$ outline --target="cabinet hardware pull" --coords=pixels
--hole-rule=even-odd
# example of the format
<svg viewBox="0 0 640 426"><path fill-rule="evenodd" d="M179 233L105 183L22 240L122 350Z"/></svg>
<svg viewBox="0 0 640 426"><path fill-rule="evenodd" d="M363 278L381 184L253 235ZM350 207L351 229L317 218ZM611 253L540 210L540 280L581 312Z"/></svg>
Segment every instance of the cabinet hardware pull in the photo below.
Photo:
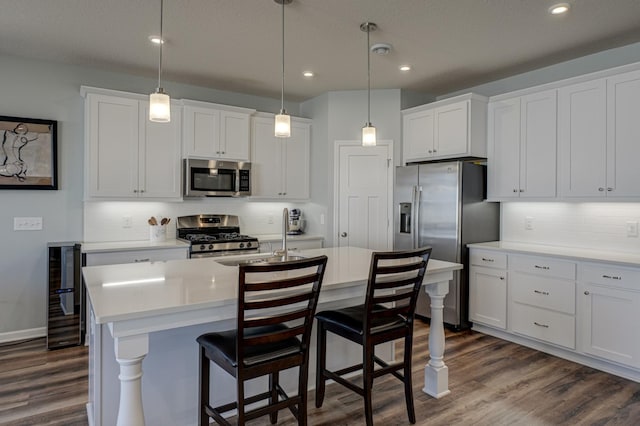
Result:
<svg viewBox="0 0 640 426"><path fill-rule="evenodd" d="M133 192L136 193L139 191L136 189L134 189Z"/></svg>
<svg viewBox="0 0 640 426"><path fill-rule="evenodd" d="M434 148L433 153L436 153L438 151L435 149Z"/></svg>
<svg viewBox="0 0 640 426"><path fill-rule="evenodd" d="M602 275L603 278L615 280L622 280L622 277L620 276L614 276L606 275Z"/></svg>
<svg viewBox="0 0 640 426"><path fill-rule="evenodd" d="M548 270L551 268L547 266L534 265L535 268L538 269Z"/></svg>
<svg viewBox="0 0 640 426"><path fill-rule="evenodd" d="M482 261L493 262L494 262L494 259L488 258L486 258L482 257Z"/></svg>
<svg viewBox="0 0 640 426"><path fill-rule="evenodd" d="M502 276L499 277L500 280L504 280L506 278Z"/></svg>
<svg viewBox="0 0 640 426"><path fill-rule="evenodd" d="M524 189L520 189L519 192L524 192Z"/></svg>
<svg viewBox="0 0 640 426"><path fill-rule="evenodd" d="M139 191L141 192L139 193L143 193L146 191L143 189Z"/></svg>
<svg viewBox="0 0 640 426"><path fill-rule="evenodd" d="M603 187L599 187L598 190L598 191L603 192L604 190L604 188Z"/></svg>
<svg viewBox="0 0 640 426"><path fill-rule="evenodd" d="M342 232L341 235L341 237L347 237L347 233L346 232Z"/></svg>
<svg viewBox="0 0 640 426"><path fill-rule="evenodd" d="M608 186L607 191L611 192L612 190L613 192L613 188L609 187Z"/></svg>
<svg viewBox="0 0 640 426"><path fill-rule="evenodd" d="M549 325L541 324L539 323L534 321L534 325L545 328L549 328Z"/></svg>
<svg viewBox="0 0 640 426"><path fill-rule="evenodd" d="M150 260L150 258L146 258L144 259L134 259L134 263L147 262L151 261Z"/></svg>
<svg viewBox="0 0 640 426"><path fill-rule="evenodd" d="M518 191L518 190L514 188L513 191L515 193L519 192Z"/></svg>
<svg viewBox="0 0 640 426"><path fill-rule="evenodd" d="M591 293L588 291L584 291L585 296L586 295L589 295Z"/></svg>
<svg viewBox="0 0 640 426"><path fill-rule="evenodd" d="M534 293L544 295L549 295L549 292L542 291L538 290L534 290Z"/></svg>
<svg viewBox="0 0 640 426"><path fill-rule="evenodd" d="M428 153L432 153L432 150L428 150Z"/></svg>

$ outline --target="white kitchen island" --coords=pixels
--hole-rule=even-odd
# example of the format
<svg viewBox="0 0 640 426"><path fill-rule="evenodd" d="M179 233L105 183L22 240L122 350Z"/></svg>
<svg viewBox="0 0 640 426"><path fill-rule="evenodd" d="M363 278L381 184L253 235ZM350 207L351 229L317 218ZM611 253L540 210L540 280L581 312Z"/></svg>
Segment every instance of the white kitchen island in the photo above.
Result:
<svg viewBox="0 0 640 426"><path fill-rule="evenodd" d="M222 265L216 261L230 258L204 258L158 262L84 267L83 273L91 306L88 416L90 425L136 425L153 424L196 425L198 413L198 346L195 340L201 333L234 328L237 311L238 267ZM307 250L300 253L305 256L328 255L328 261L319 302L318 311L363 302L372 251L359 248L343 247ZM444 332L442 318L443 300L454 272L463 265L431 259L423 283L432 300L431 327L429 337L430 359L425 367L425 392L437 398L448 394L448 371L443 359L444 349ZM232 377L213 369L212 394L213 402L228 402L235 396L235 383ZM328 361L341 365L346 361L357 360L360 355L342 339L327 343L332 347ZM314 367L310 367L310 383L313 384ZM311 363L315 364L315 350L311 349ZM385 356L392 357L392 347L388 347Z"/></svg>

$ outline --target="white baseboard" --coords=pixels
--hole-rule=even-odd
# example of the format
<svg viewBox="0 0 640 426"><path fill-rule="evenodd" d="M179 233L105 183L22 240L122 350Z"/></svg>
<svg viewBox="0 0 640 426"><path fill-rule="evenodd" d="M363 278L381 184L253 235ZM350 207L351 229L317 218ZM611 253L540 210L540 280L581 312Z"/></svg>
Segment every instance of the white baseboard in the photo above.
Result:
<svg viewBox="0 0 640 426"><path fill-rule="evenodd" d="M39 327L35 328L15 331L9 332L0 333L0 343L4 343L9 342L29 339L42 337L46 337L46 327Z"/></svg>

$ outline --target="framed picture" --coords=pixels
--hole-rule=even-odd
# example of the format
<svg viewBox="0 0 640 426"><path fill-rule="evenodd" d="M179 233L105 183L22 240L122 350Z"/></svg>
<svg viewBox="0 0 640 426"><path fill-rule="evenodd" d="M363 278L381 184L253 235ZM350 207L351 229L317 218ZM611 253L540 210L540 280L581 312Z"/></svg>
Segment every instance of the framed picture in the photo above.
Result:
<svg viewBox="0 0 640 426"><path fill-rule="evenodd" d="M57 171L57 121L14 117L0 116L0 189L30 189L53 190L58 189Z"/></svg>

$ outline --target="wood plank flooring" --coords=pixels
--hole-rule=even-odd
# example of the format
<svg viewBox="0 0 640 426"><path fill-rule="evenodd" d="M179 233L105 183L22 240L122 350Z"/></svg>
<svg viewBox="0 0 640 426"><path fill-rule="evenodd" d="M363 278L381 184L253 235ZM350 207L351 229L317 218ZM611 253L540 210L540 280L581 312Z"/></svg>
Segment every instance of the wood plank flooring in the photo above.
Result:
<svg viewBox="0 0 640 426"><path fill-rule="evenodd" d="M470 331L455 333L448 331L445 358L450 374L449 383L452 394L437 401L421 392L424 365L427 359L427 345L428 325L417 321L414 351L413 376L417 423L425 425L640 425L640 384L630 381L486 335ZM86 425L87 375L87 348L77 347L46 351L44 338L24 343L0 346L0 425ZM335 384L328 386L323 408L315 409L313 391L309 396L309 425L363 425L361 397ZM407 425L402 383L390 376L374 382L374 421L376 425ZM297 424L289 412L281 411L278 424L288 426ZM268 418L254 420L250 425L269 425Z"/></svg>

